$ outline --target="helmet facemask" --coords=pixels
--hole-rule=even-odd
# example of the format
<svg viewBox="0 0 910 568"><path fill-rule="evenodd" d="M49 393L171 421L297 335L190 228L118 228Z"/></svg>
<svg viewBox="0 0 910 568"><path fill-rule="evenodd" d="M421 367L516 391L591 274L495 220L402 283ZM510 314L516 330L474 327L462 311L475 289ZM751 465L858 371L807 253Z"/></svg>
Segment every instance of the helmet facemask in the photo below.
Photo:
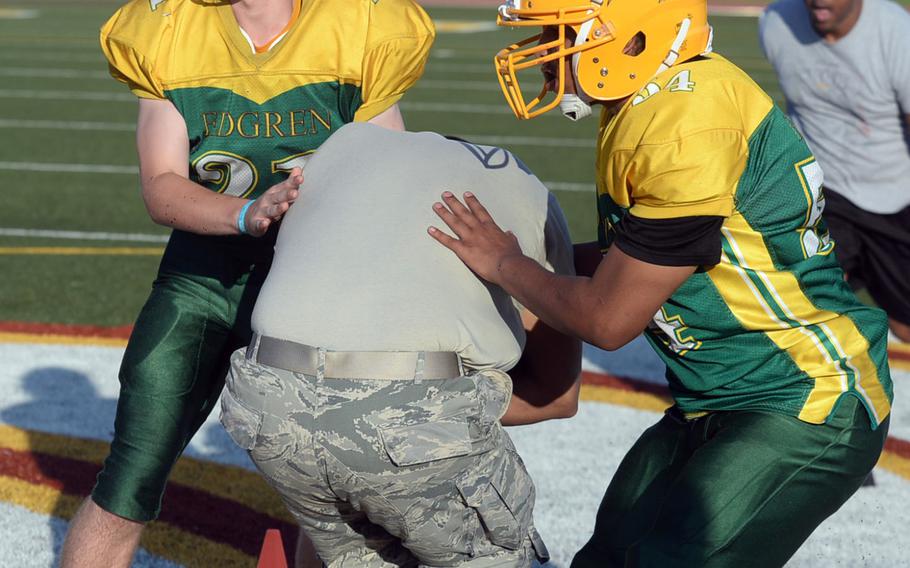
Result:
<svg viewBox="0 0 910 568"><path fill-rule="evenodd" d="M566 74L567 60L582 51L613 40L613 36L606 25L602 25L597 32L598 37L591 41L578 42L578 31L588 22L593 22L600 8L587 6L583 8L574 7L562 11L554 18L548 17L542 20L535 19L536 11L529 9L515 9L511 13L528 19L515 21L503 18L504 7L500 7L499 25L526 27L534 26L547 28L543 32L513 44L497 53L494 60L500 85L510 107L519 118L533 118L551 110L561 103L566 95ZM535 81L539 78L538 66L550 65L553 72L556 87L551 98L547 97L549 80L545 80L539 94L526 102L519 79L519 72L534 71ZM585 101L584 93L578 92L579 97ZM556 36L551 39L543 36Z"/></svg>

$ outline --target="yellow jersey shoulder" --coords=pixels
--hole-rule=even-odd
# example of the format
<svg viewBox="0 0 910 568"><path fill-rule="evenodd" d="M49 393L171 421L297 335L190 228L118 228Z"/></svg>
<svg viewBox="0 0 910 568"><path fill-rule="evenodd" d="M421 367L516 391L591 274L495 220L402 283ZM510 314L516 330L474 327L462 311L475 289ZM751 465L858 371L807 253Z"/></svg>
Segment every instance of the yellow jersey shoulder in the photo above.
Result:
<svg viewBox="0 0 910 568"><path fill-rule="evenodd" d="M368 5L370 14L369 18L370 34L368 49L377 44L397 39L421 39L426 38L431 41L435 36L435 29L431 19L421 7L412 0L360 0Z"/></svg>
<svg viewBox="0 0 910 568"><path fill-rule="evenodd" d="M748 159L748 139L772 109L773 102L746 74L721 56L712 54L673 67L656 76L612 117L606 111L602 119L598 166L599 193L609 193L615 203L639 217L656 219L700 215L728 216L732 214L736 188Z"/></svg>
<svg viewBox="0 0 910 568"><path fill-rule="evenodd" d="M164 44L178 21L185 16L185 12L200 8L191 0L132 0L116 11L113 15L101 28L101 42L112 39L128 45L149 56L153 56L158 47Z"/></svg>
<svg viewBox="0 0 910 568"><path fill-rule="evenodd" d="M145 98L164 98L163 68L167 59L164 55L173 41L177 28L187 25L198 25L187 21L212 16L212 10L205 10L204 6L189 0L132 0L117 10L102 27L100 33L101 48L109 63L111 73L114 78L127 84L136 95Z"/></svg>
<svg viewBox="0 0 910 568"><path fill-rule="evenodd" d="M656 76L622 107L615 118L616 130L613 137L612 149L628 148L643 144L658 144L682 139L691 134L708 130L739 130L746 138L755 130L773 106L772 100L746 73L718 54L711 54L673 67Z"/></svg>

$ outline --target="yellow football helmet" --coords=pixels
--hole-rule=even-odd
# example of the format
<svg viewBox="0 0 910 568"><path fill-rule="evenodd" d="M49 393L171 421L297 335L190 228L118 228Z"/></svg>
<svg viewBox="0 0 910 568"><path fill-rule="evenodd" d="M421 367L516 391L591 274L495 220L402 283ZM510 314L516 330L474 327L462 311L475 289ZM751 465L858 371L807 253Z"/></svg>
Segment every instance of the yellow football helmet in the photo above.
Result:
<svg viewBox="0 0 910 568"><path fill-rule="evenodd" d="M566 58L571 55L572 70L580 96L597 102L620 99L636 93L656 74L673 65L690 59L710 50L712 32L707 22L707 0L509 0L499 8L497 25L509 27L547 27L546 41L541 43L542 33L513 44L500 51L494 59L500 85L508 103L517 117L527 119L543 114L559 104L565 93L565 72ZM558 86L553 101L545 102L547 83L536 98L526 103L520 87L517 73L552 61L556 64ZM636 37L639 50L633 55L625 53L627 44Z"/></svg>

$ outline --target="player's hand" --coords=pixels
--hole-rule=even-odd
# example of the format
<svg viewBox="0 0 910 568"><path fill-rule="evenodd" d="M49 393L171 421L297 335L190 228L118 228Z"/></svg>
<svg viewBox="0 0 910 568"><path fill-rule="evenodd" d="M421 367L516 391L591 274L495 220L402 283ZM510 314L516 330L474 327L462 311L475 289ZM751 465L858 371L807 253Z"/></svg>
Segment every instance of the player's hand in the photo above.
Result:
<svg viewBox="0 0 910 568"><path fill-rule="evenodd" d="M442 197L443 203L434 203L433 208L436 213L458 238L452 237L435 227L428 228L429 234L439 242L451 250L473 271L483 279L498 285L502 276L500 270L505 260L511 257L523 257L518 240L513 233L502 230L476 197L470 192L464 193L464 205L450 192L443 192Z"/></svg>
<svg viewBox="0 0 910 568"><path fill-rule="evenodd" d="M298 197L299 193L299 187L303 182L302 168L294 168L286 180L273 186L256 199L246 212L244 219L244 225L248 234L258 237L264 235L272 224L279 221Z"/></svg>

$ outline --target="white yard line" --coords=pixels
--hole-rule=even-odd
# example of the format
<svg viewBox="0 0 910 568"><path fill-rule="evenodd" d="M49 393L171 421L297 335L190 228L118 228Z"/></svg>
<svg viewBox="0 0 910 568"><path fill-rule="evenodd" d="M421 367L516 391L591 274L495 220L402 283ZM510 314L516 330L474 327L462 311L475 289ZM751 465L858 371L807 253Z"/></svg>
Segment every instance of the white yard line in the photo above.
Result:
<svg viewBox="0 0 910 568"><path fill-rule="evenodd" d="M73 63L94 63L100 65L104 65L105 61L104 57L100 52L90 55L85 55L58 53L36 53L31 51L24 53L0 53L0 60L8 60L20 62L31 61L48 61L56 63L70 62Z"/></svg>
<svg viewBox="0 0 910 568"><path fill-rule="evenodd" d="M595 185L593 182L589 183L563 182L543 181L542 183L551 191L583 192L589 192L593 193L595 189Z"/></svg>
<svg viewBox="0 0 910 568"><path fill-rule="evenodd" d="M7 77L36 78L73 79L96 79L111 80L110 74L104 71L55 68L11 67L0 68L0 76Z"/></svg>
<svg viewBox="0 0 910 568"><path fill-rule="evenodd" d="M137 97L127 92L27 89L0 89L0 99L11 99L108 102L136 103ZM401 109L412 112L437 112L493 115L513 115L506 104L478 104L435 102L405 102L400 103ZM558 113L549 113L542 118L559 118Z"/></svg>
<svg viewBox="0 0 910 568"><path fill-rule="evenodd" d="M765 8L765 6L757 5L751 6L747 5L743 6L734 6L710 6L708 11L710 16L744 17L745 18L756 18L761 15Z"/></svg>
<svg viewBox="0 0 910 568"><path fill-rule="evenodd" d="M113 132L117 131L130 132L134 132L136 127L134 123L122 122L64 121L42 120L29 120L0 118L0 128L7 129L27 129L50 130L65 130L106 131Z"/></svg>
<svg viewBox="0 0 910 568"><path fill-rule="evenodd" d="M97 240L101 241L162 243L166 243L169 237L165 235L144 234L136 233L94 232L32 229L10 228L0 228L0 237L47 238L69 240Z"/></svg>
<svg viewBox="0 0 910 568"><path fill-rule="evenodd" d="M524 136L505 136L478 134L457 134L453 135L475 143L492 145L558 148L592 148L596 145L592 139ZM71 131L75 130L90 131L131 132L135 130L135 125L127 122L62 121L44 120L28 120L5 118L0 118L0 129L21 129L56 130ZM407 105L403 105L406 110L411 108ZM4 162L10 164L15 162Z"/></svg>
<svg viewBox="0 0 910 568"><path fill-rule="evenodd" d="M137 97L127 92L103 91L79 91L57 90L17 89L0 89L0 99L30 99L51 100L74 101L127 102L136 103Z"/></svg>
<svg viewBox="0 0 910 568"><path fill-rule="evenodd" d="M502 105L483 104L457 103L437 102L410 102L406 101L398 104L404 110L414 112L463 113L474 114L511 115L513 114L504 101ZM548 117L551 115L544 115L543 116Z"/></svg>
<svg viewBox="0 0 910 568"><path fill-rule="evenodd" d="M34 9L12 8L2 7L0 10L0 20L13 20L32 19L39 16L39 11Z"/></svg>
<svg viewBox="0 0 910 568"><path fill-rule="evenodd" d="M495 69L492 60L488 64L470 63L436 62L429 64L426 68L426 73L441 72L487 73L495 80Z"/></svg>
<svg viewBox="0 0 910 568"><path fill-rule="evenodd" d="M138 167L133 166L95 164L46 163L44 162L20 162L0 161L0 170L57 173L86 173L109 174L126 174L137 175L139 171Z"/></svg>
<svg viewBox="0 0 910 568"><path fill-rule="evenodd" d="M69 79L76 80L101 80L106 82L112 80L109 73L102 71L56 68L5 67L0 69L0 77L35 78ZM413 88L476 91L500 91L499 87L495 81L466 81L422 79Z"/></svg>
<svg viewBox="0 0 910 568"><path fill-rule="evenodd" d="M453 136L475 143L480 144L496 146L524 146L558 148L562 147L573 148L594 148L595 144L593 139L584 139L534 137L516 136L505 136L474 134L454 134Z"/></svg>
<svg viewBox="0 0 910 568"><path fill-rule="evenodd" d="M101 174L138 175L139 169L135 166L96 164L47 163L41 162L0 162L0 171L18 171L52 173L78 173ZM593 190L594 184L551 181L542 181L543 184L552 190L557 191L585 192ZM512 143L517 146L524 145L533 145L528 142L522 143L518 141ZM474 141L482 143L483 137L473 137ZM0 230L0 236L3 236L2 230ZM510 137L497 137L501 139Z"/></svg>

